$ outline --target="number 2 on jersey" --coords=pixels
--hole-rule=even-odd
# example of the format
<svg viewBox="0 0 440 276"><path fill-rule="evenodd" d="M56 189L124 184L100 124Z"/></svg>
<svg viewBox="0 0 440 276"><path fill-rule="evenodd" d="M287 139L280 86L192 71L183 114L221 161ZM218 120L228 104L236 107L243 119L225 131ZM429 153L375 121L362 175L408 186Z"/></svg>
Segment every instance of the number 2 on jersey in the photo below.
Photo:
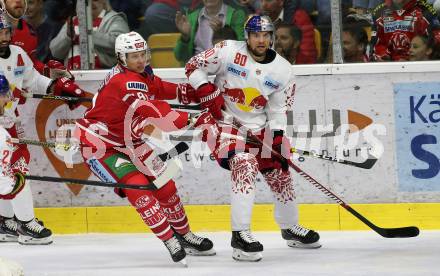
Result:
<svg viewBox="0 0 440 276"><path fill-rule="evenodd" d="M234 63L239 65L241 66L245 66L247 60L247 56L245 55L240 54L242 53L236 53L235 60L234 58Z"/></svg>

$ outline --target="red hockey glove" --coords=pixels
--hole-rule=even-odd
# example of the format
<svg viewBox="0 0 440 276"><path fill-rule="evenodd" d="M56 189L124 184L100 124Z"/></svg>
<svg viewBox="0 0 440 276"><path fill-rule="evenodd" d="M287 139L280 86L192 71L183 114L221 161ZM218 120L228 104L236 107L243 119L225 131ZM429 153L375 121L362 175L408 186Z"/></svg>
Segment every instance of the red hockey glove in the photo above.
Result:
<svg viewBox="0 0 440 276"><path fill-rule="evenodd" d="M75 82L65 77L63 77L55 80L54 81L51 86L52 86L52 90L54 95L59 96L81 97L84 97L85 95L84 91L80 89L78 85L74 83ZM75 101L70 101L66 103L68 104L70 109L72 110L76 108L80 105L79 101L73 102Z"/></svg>
<svg viewBox="0 0 440 276"><path fill-rule="evenodd" d="M219 133L219 128L215 120L210 112L206 109L207 110L204 110L200 113L195 114L195 113L190 114L190 119L193 124L193 128L198 128L202 130L202 141L205 142L209 140L215 142L217 137Z"/></svg>
<svg viewBox="0 0 440 276"><path fill-rule="evenodd" d="M200 100L201 106L203 109L207 108L212 114L215 119L221 120L223 117L221 111L224 106L224 100L222 95L219 89L214 84L210 83L206 83L199 87L196 92L198 99Z"/></svg>
<svg viewBox="0 0 440 276"><path fill-rule="evenodd" d="M272 158L274 167L276 169L282 169L283 171L287 171L289 167L287 159L288 161L291 157L290 146L289 140L285 137L284 136L284 132L281 130L274 130L272 131L273 135L272 150L282 155L282 157L272 154Z"/></svg>
<svg viewBox="0 0 440 276"><path fill-rule="evenodd" d="M44 66L43 73L45 76L50 78L55 79L63 77L66 77L74 81L74 77L69 70L67 70L65 66L60 62L56 60L49 60Z"/></svg>
<svg viewBox="0 0 440 276"><path fill-rule="evenodd" d="M176 92L179 102L186 105L189 104L198 102L198 100L196 96L196 92L194 88L188 83L181 83L177 84Z"/></svg>

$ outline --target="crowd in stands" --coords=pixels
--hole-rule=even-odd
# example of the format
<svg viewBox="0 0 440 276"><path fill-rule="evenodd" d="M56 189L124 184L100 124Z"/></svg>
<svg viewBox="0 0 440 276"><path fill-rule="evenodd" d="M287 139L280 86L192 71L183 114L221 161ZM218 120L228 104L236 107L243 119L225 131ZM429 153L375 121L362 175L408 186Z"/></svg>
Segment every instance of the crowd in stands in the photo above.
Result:
<svg viewBox="0 0 440 276"><path fill-rule="evenodd" d="M149 37L156 34L175 33L180 34L174 46L174 57L182 66L194 55L212 46L223 39L244 40L244 24L249 14L256 13L268 15L277 27L274 36L274 49L292 64L332 63L331 34L331 0L92 0L93 31L92 36L95 58L95 69L112 67L116 62L114 54L114 43L117 35L134 30L138 32L148 41ZM341 0L342 20L343 24L341 36L345 62L372 62L436 60L440 59L440 0ZM33 39L27 39L24 48L35 59L44 63L51 59L62 61L69 69L81 69L78 20L75 14L76 0L3 0L6 9L11 17L14 28L29 35ZM20 18L19 9L25 10L25 16Z"/></svg>

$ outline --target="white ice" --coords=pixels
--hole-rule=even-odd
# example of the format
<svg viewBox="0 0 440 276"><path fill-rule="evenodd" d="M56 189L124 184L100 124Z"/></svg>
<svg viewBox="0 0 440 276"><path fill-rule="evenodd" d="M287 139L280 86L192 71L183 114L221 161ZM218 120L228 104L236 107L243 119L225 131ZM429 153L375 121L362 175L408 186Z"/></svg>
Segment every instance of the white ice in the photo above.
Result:
<svg viewBox="0 0 440 276"><path fill-rule="evenodd" d="M135 276L155 275L164 276L191 275L226 275L230 276L241 275L265 276L278 275L377 275L440 275L440 231L422 231L418 237L406 239L385 239L373 232L365 231L348 232L342 231L334 232L320 231L323 247L319 249L296 249L288 248L278 232L254 232L255 236L264 244L263 260L257 263L236 262L231 257L230 232L201 233L213 240L218 255L210 257L187 257L189 267L185 268L179 264L173 263L164 245L151 234L97 234L75 235L58 235L54 237L54 244L46 246L23 246L13 243L0 243L0 256L20 263L24 268L26 276Z"/></svg>

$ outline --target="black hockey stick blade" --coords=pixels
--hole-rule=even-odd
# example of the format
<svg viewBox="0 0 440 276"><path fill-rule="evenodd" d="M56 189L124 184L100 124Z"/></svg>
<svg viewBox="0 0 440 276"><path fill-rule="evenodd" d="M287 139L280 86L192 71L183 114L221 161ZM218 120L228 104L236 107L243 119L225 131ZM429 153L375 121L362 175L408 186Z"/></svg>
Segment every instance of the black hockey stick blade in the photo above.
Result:
<svg viewBox="0 0 440 276"><path fill-rule="evenodd" d="M180 142L173 148L169 151L158 155L161 160L165 162L166 161L175 157L188 150L189 148L189 146L184 142Z"/></svg>
<svg viewBox="0 0 440 276"><path fill-rule="evenodd" d="M368 159L367 159L363 162L356 162L345 160L341 160L336 162L343 164L348 165L364 169L370 169L375 165L378 160L378 159L373 156L374 155L369 154Z"/></svg>
<svg viewBox="0 0 440 276"><path fill-rule="evenodd" d="M362 215L348 205L344 203L340 205L345 208L345 209L356 217L368 226L373 230L383 237L388 238L409 238L418 236L420 231L418 227L414 226L403 227L393 228L385 228L379 227L371 222Z"/></svg>

